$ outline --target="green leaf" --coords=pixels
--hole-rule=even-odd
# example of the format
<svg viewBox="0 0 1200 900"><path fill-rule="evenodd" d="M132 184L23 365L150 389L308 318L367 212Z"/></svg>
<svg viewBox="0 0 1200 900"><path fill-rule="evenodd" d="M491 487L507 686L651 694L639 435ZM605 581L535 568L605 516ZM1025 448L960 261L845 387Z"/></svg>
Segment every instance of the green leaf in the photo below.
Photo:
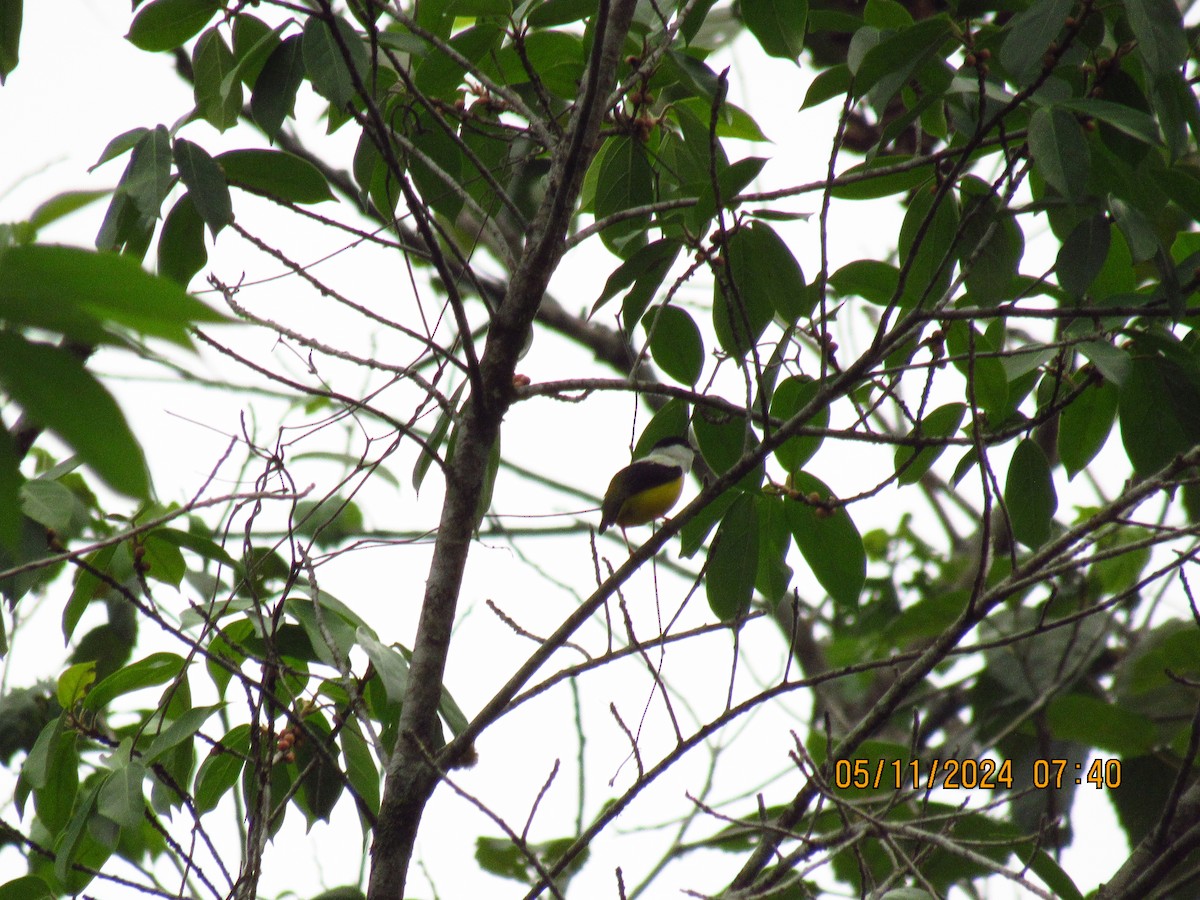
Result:
<svg viewBox="0 0 1200 900"><path fill-rule="evenodd" d="M59 704L64 710L72 710L76 704L82 700L87 690L95 680L96 674L96 664L93 660L76 664L70 667L59 676L56 693Z"/></svg>
<svg viewBox="0 0 1200 900"><path fill-rule="evenodd" d="M868 200L907 193L932 182L933 172L929 166L896 169L912 160L910 156L896 155L885 156L881 155L869 161L851 167L841 174L831 192L833 198L851 200Z"/></svg>
<svg viewBox="0 0 1200 900"><path fill-rule="evenodd" d="M794 573L785 561L791 542L791 537L786 515L784 500L759 493L753 495L758 517L759 547L755 587L767 603L773 605L778 603L784 598Z"/></svg>
<svg viewBox="0 0 1200 900"><path fill-rule="evenodd" d="M1073 693L1059 696L1052 700L1047 710L1047 719L1053 739L1077 742L1102 752L1126 757L1137 756L1152 750L1157 742L1154 723L1149 719L1099 698Z"/></svg>
<svg viewBox="0 0 1200 900"><path fill-rule="evenodd" d="M1043 58L1051 43L1059 34L1072 7L1073 0L1040 0L1029 5L1009 23L1008 32L1000 51L1000 62L1015 83L1021 86L1027 85L1039 75L1043 67Z"/></svg>
<svg viewBox="0 0 1200 900"><path fill-rule="evenodd" d="M1023 848L1017 852L1024 863L1050 890L1058 900L1084 900L1084 896L1067 873L1061 867L1057 861L1044 850L1035 845Z"/></svg>
<svg viewBox="0 0 1200 900"><path fill-rule="evenodd" d="M78 312L82 322L112 323L130 328L146 336L163 338L184 347L191 347L186 328L193 322L225 322L225 318L181 289L177 284L144 271L136 261L121 256L56 245L29 245L9 248L0 254L0 317L30 325L56 329L55 319L46 319L45 314L64 307ZM67 336L82 337L90 333L64 329Z"/></svg>
<svg viewBox="0 0 1200 900"><path fill-rule="evenodd" d="M742 0L740 9L743 20L768 55L796 61L803 50L808 11L808 0Z"/></svg>
<svg viewBox="0 0 1200 900"><path fill-rule="evenodd" d="M273 29L260 19L243 11L234 19L232 40L233 50L237 63L233 74L247 87L253 87L257 80L267 59L280 44L280 35L291 23L286 22Z"/></svg>
<svg viewBox="0 0 1200 900"><path fill-rule="evenodd" d="M836 97L844 97L851 87L852 79L848 66L843 62L819 72L810 84L800 109L804 110L818 105Z"/></svg>
<svg viewBox="0 0 1200 900"><path fill-rule="evenodd" d="M1099 273L1107 257L1111 241L1110 227L1105 215L1098 214L1085 219L1075 227L1060 248L1055 267L1060 286L1075 298L1082 298Z"/></svg>
<svg viewBox="0 0 1200 900"><path fill-rule="evenodd" d="M369 629L362 625L357 631L358 643L373 665L381 680L390 703L400 704L403 700L408 678L409 666L403 654L393 647L382 644Z"/></svg>
<svg viewBox="0 0 1200 900"><path fill-rule="evenodd" d="M854 261L845 265L830 276L829 283L841 297L859 296L871 303L887 307L895 298L899 283L899 270L893 265L877 260L863 259Z"/></svg>
<svg viewBox="0 0 1200 900"><path fill-rule="evenodd" d="M733 621L746 613L751 603L759 563L759 520L752 494L740 494L722 520L709 553L705 586L709 605L715 615L722 621Z"/></svg>
<svg viewBox="0 0 1200 900"><path fill-rule="evenodd" d="M118 670L104 679L89 692L84 702L84 709L94 712L105 708L113 699L135 690L163 684L177 677L186 665L186 660L176 654L164 652L158 652Z"/></svg>
<svg viewBox="0 0 1200 900"><path fill-rule="evenodd" d="M327 181L317 168L302 158L283 151L260 149L226 151L217 157L229 183L247 190L299 204L313 204L335 199Z"/></svg>
<svg viewBox="0 0 1200 900"><path fill-rule="evenodd" d="M770 239L764 239L760 228L773 233L765 223L754 222L750 227L737 229L728 239L724 255L724 276L714 282L713 321L718 340L725 351L739 360L745 357L757 342L774 316L776 292L803 290L803 279L798 266L793 264L792 271L782 273L780 284L775 282L776 272L764 270L761 259L756 255Z"/></svg>
<svg viewBox="0 0 1200 900"><path fill-rule="evenodd" d="M611 297L632 286L623 304L623 313L628 324L638 320L658 290L680 251L680 245L677 241L664 239L652 242L638 249L610 275L600 296L593 305L589 314L590 319Z"/></svg>
<svg viewBox="0 0 1200 900"><path fill-rule="evenodd" d="M169 135L165 127L160 125L142 136L133 149L130 161L117 190L128 197L142 216L151 220L157 219L163 202L174 184L171 174L171 151Z"/></svg>
<svg viewBox="0 0 1200 900"><path fill-rule="evenodd" d="M140 828L145 814L145 801L142 788L146 770L142 762L126 758L118 767L104 778L97 797L97 808L99 813L122 827L129 828Z"/></svg>
<svg viewBox="0 0 1200 900"><path fill-rule="evenodd" d="M26 875L8 881L0 886L0 900L53 900L55 893L45 881L37 875ZM10 2L10 0L0 0L0 2ZM19 8L20 0L16 0ZM0 79L0 86L4 81Z"/></svg>
<svg viewBox="0 0 1200 900"><path fill-rule="evenodd" d="M907 307L938 300L948 290L953 270L953 253L959 230L959 214L957 198L952 194L939 195L928 187L915 192L910 202L901 227L898 244L899 256L908 269L901 306Z"/></svg>
<svg viewBox="0 0 1200 900"><path fill-rule="evenodd" d="M241 81L231 76L237 66L237 60L216 26L207 30L197 42L193 50L193 89L197 114L219 131L223 132L237 124L243 101ZM178 159L178 140L175 153Z"/></svg>
<svg viewBox="0 0 1200 900"><path fill-rule="evenodd" d="M1150 353L1140 346L1133 358L1129 374L1119 389L1118 414L1123 444L1135 471L1142 476L1150 475L1165 466L1178 454L1195 444L1189 433L1190 429L1177 415L1174 392L1187 388L1187 377L1177 364Z"/></svg>
<svg viewBox="0 0 1200 900"><path fill-rule="evenodd" d="M770 402L770 417L786 422L790 420L814 398L819 391L820 383L809 376L799 375L788 377L776 387ZM791 437L775 450L774 455L788 473L797 472L818 450L824 438L819 435ZM820 429L828 427L831 412L827 405L818 409L807 422L807 426Z"/></svg>
<svg viewBox="0 0 1200 900"><path fill-rule="evenodd" d="M20 35L22 28L23 0L0 0L0 87L4 84L7 76L17 67L19 60L19 51Z"/></svg>
<svg viewBox="0 0 1200 900"><path fill-rule="evenodd" d="M1137 39L1136 50L1153 76L1165 75L1177 71L1187 59L1189 50L1188 36L1184 29L1181 12L1173 0L1126 0L1124 5L1129 26Z"/></svg>
<svg viewBox="0 0 1200 900"><path fill-rule="evenodd" d="M1082 128L1073 114L1059 106L1036 109L1030 119L1029 144L1035 167L1047 183L1074 204L1085 201L1090 171L1090 149Z"/></svg>
<svg viewBox="0 0 1200 900"><path fill-rule="evenodd" d="M58 481L40 478L26 481L20 486L20 511L32 521L62 534L67 533L76 511L76 498L69 489Z"/></svg>
<svg viewBox="0 0 1200 900"><path fill-rule="evenodd" d="M344 108L354 100L357 94L356 83L362 84L370 63L366 49L358 32L340 16L335 16L333 20L337 33L320 16L312 15L306 22L303 33L302 52L305 68L315 90L336 108Z"/></svg>
<svg viewBox="0 0 1200 900"><path fill-rule="evenodd" d="M157 762L167 753L196 734L204 723L225 705L217 704L211 706L188 708L154 736L149 746L144 752L143 759L147 765Z"/></svg>
<svg viewBox="0 0 1200 900"><path fill-rule="evenodd" d="M1109 196L1109 206L1115 220L1125 238L1132 260L1136 263L1151 259L1162 247L1154 227L1141 210L1113 195Z"/></svg>
<svg viewBox="0 0 1200 900"><path fill-rule="evenodd" d="M661 369L672 378L684 384L695 385L703 371L704 359L704 345L699 329L688 313L678 307L663 305L655 308L650 314L643 318L642 323L648 334L652 357Z"/></svg>
<svg viewBox="0 0 1200 900"><path fill-rule="evenodd" d="M226 734L217 745L211 749L197 771L193 792L197 809L202 814L215 808L223 796L236 785L249 752L250 725L238 725Z"/></svg>
<svg viewBox="0 0 1200 900"><path fill-rule="evenodd" d="M1017 445L1010 462L1004 495L1013 537L1027 546L1035 549L1049 539L1054 515L1058 504L1050 467L1044 453L1033 439L1024 439Z"/></svg>
<svg viewBox="0 0 1200 900"><path fill-rule="evenodd" d="M305 74L302 50L302 38L298 35L292 35L281 42L268 57L254 85L251 101L251 112L255 121L272 144L278 136L285 119L293 114L296 96Z"/></svg>
<svg viewBox="0 0 1200 900"><path fill-rule="evenodd" d="M788 524L793 538L814 576L838 606L848 609L856 605L866 578L866 555L861 536L844 506L812 505L812 503L827 504L833 499L832 493L823 482L805 471L790 474L790 487L809 501L789 500L785 507Z"/></svg>
<svg viewBox="0 0 1200 900"><path fill-rule="evenodd" d="M450 99L462 85L468 70L447 54L432 49L421 55L413 77L416 89L425 95ZM504 36L503 29L489 23L474 25L456 34L448 43L466 60L478 63L488 60Z"/></svg>
<svg viewBox="0 0 1200 900"><path fill-rule="evenodd" d="M159 238L157 252L157 266L159 275L169 278L185 289L191 280L205 265L208 259L204 238L204 222L198 212L190 194L184 194L176 203L165 219Z"/></svg>
<svg viewBox="0 0 1200 900"><path fill-rule="evenodd" d="M1118 402L1118 390L1112 382L1105 381L1098 384L1091 384L1062 412L1057 440L1058 452L1069 478L1084 470L1101 449L1109 436L1116 414Z"/></svg>
<svg viewBox="0 0 1200 900"><path fill-rule="evenodd" d="M6 427L0 421L0 549L16 550L20 541L21 529L20 505L21 501L21 488L25 480L20 470L19 463L11 437Z"/></svg>
<svg viewBox="0 0 1200 900"><path fill-rule="evenodd" d="M30 342L12 332L0 332L0 384L31 418L41 423L74 449L87 464L112 488L128 496L145 497L149 494L149 479L142 450L116 403L107 391L70 352L47 344ZM7 257L0 258L1 267Z"/></svg>
<svg viewBox="0 0 1200 900"><path fill-rule="evenodd" d="M175 49L197 34L220 9L220 4L215 0L153 0L142 8L135 18L126 38L142 50L157 52Z"/></svg>
<svg viewBox="0 0 1200 900"><path fill-rule="evenodd" d="M610 139L610 146L599 163L598 182L595 198L595 218L602 221L631 209L648 205L654 201L653 179L654 175L644 145L630 137L621 136ZM649 213L641 213L610 224L600 233L607 248L618 256L627 257L644 244L646 227L650 217Z"/></svg>
<svg viewBox="0 0 1200 900"><path fill-rule="evenodd" d="M222 228L233 221L233 210L227 183L220 166L206 151L194 143L178 138L174 146L175 161L181 179L188 189L197 211L208 226L214 239Z"/></svg>
<svg viewBox="0 0 1200 900"><path fill-rule="evenodd" d="M920 439L926 446L902 445L897 447L894 458L895 470L899 484L910 484L918 482L945 450L944 439L953 435L961 424L966 411L965 403L950 403L937 408L930 412L909 433L909 438Z"/></svg>
<svg viewBox="0 0 1200 900"><path fill-rule="evenodd" d="M1054 105L1060 109L1068 110L1100 121L1137 140L1155 147L1163 145L1155 119L1150 114L1139 109L1119 103L1089 97L1060 100Z"/></svg>
<svg viewBox="0 0 1200 900"><path fill-rule="evenodd" d="M112 193L110 190L78 190L62 192L41 203L29 217L29 222L35 229L40 229Z"/></svg>

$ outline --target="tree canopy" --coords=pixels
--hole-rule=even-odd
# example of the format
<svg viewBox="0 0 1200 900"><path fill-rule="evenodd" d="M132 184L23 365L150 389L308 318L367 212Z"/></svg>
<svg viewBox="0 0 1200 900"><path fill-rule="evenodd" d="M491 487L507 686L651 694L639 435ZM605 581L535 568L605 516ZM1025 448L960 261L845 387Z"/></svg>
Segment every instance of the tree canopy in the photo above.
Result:
<svg viewBox="0 0 1200 900"><path fill-rule="evenodd" d="M1191 585L1200 517L1200 115L1191 13L1166 0L899 3L892 0L347 0L133 0L127 53L161 54L193 92L191 106L151 110L143 126L112 136L94 166L117 185L62 193L0 229L0 650L35 659L5 672L0 733L11 799L1 820L2 900L70 896L399 898L437 895L442 882L492 896L650 896L943 898L1012 890L1043 898L1191 898L1200 879L1200 610ZM674 435L698 450L685 499L656 527L596 535L600 495L612 470ZM1 90L35 90L22 82L22 0L0 0ZM330 884L297 882L304 831L348 849ZM1087 861L1083 838L1099 808L1110 807L1125 853ZM104 205L93 249L48 241L53 224ZM180 472L200 426L226 434L198 483ZM197 421L149 434L139 407L196 407ZM64 644L35 649L29 621L50 616Z"/></svg>

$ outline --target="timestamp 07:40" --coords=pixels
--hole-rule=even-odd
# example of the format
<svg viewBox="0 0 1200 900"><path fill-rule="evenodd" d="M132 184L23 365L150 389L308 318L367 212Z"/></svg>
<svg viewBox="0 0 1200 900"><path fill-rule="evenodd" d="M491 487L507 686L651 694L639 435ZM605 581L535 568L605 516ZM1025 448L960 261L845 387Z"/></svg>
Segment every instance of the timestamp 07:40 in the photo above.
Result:
<svg viewBox="0 0 1200 900"><path fill-rule="evenodd" d="M933 758L928 760L868 759L837 759L834 768L834 785L837 789L912 790L948 789L1012 789L1014 782L1011 760L996 761L988 758ZM1053 758L1033 760L1028 783L1036 789L1059 789L1072 783L1076 785L1089 784L1099 789L1120 787L1121 781L1121 760L1098 758L1091 760L1085 771L1084 764L1065 759Z"/></svg>

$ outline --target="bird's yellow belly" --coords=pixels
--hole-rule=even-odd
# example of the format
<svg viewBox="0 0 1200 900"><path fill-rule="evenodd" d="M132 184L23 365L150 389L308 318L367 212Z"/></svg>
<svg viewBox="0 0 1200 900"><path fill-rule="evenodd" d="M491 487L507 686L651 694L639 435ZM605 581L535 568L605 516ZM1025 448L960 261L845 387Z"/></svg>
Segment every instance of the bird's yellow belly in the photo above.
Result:
<svg viewBox="0 0 1200 900"><path fill-rule="evenodd" d="M621 527L626 527L645 524L662 516L672 508L682 493L683 478L679 477L660 486L643 491L627 499L623 504L616 518L616 524Z"/></svg>

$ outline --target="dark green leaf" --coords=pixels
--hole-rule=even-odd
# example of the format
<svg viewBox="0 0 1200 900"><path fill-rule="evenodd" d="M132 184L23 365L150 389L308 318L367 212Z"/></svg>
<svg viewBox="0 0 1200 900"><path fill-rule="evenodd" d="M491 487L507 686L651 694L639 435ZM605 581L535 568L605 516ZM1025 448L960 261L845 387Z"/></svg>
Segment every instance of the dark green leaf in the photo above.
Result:
<svg viewBox="0 0 1200 900"><path fill-rule="evenodd" d="M249 751L249 725L238 725L222 738L219 744L211 749L196 774L194 793L196 806L200 813L208 812L215 808L221 799L236 784Z"/></svg>
<svg viewBox="0 0 1200 900"><path fill-rule="evenodd" d="M98 160L87 170L90 172L104 164L132 150L145 135L149 133L149 129L142 127L137 127L121 134L110 140Z"/></svg>
<svg viewBox="0 0 1200 900"><path fill-rule="evenodd" d="M654 201L653 172L643 144L629 137L621 136L610 139L612 143L600 162L595 200L595 216L599 222L632 209L650 204ZM644 244L646 224L649 220L649 212L624 218L605 227L601 234L606 246L618 256L628 257Z"/></svg>
<svg viewBox="0 0 1200 900"><path fill-rule="evenodd" d="M1032 548L1038 547L1050 537L1054 513L1057 509L1057 497L1050 468L1044 452L1032 439L1025 439L1018 444L1011 459L1004 493L1005 502L1014 538Z"/></svg>
<svg viewBox="0 0 1200 900"><path fill-rule="evenodd" d="M909 432L909 437L920 440L926 445L899 445L895 453L895 470L900 484L911 484L919 481L945 449L944 439L953 435L961 424L966 411L965 403L950 403L935 409L926 415L922 421Z"/></svg>
<svg viewBox="0 0 1200 900"><path fill-rule="evenodd" d="M899 253L901 261L909 266L902 307L935 301L943 295L949 286L954 266L953 261L959 230L959 214L957 198L952 194L939 195L929 187L914 192L903 221L899 236Z"/></svg>
<svg viewBox="0 0 1200 900"><path fill-rule="evenodd" d="M305 70L302 52L302 38L298 35L292 35L281 42L268 57L254 85L251 102L251 111L255 121L272 143L278 136L286 117L293 113L296 96L304 77Z"/></svg>
<svg viewBox="0 0 1200 900"><path fill-rule="evenodd" d="M194 96L198 115L219 131L224 131L237 124L243 102L242 85L239 79L231 77L236 68L236 60L232 51L226 43L218 28L214 27L206 31L197 42L193 50Z"/></svg>
<svg viewBox="0 0 1200 900"><path fill-rule="evenodd" d="M808 0L742 0L740 9L743 21L769 55L786 59L797 60L803 50L808 10Z"/></svg>
<svg viewBox="0 0 1200 900"><path fill-rule="evenodd" d="M820 71L810 84L800 110L811 108L836 97L843 97L851 88L851 77L848 66L844 62Z"/></svg>
<svg viewBox="0 0 1200 900"><path fill-rule="evenodd" d="M1137 39L1136 50L1153 76L1165 75L1177 71L1187 59L1189 50L1188 37L1184 29L1180 9L1173 0L1127 0L1124 4L1129 25Z"/></svg>
<svg viewBox="0 0 1200 900"><path fill-rule="evenodd" d="M160 233L157 250L158 273L185 288L190 284L192 278L204 267L208 259L204 237L204 222L197 211L190 194L184 194L167 215Z"/></svg>
<svg viewBox="0 0 1200 900"><path fill-rule="evenodd" d="M814 398L819 391L820 383L809 376L798 375L788 377L776 387L771 399L770 410L771 417L786 422L790 420ZM797 472L814 455L821 445L823 437L818 435L789 438L775 450L775 457L788 473ZM827 404L819 409L807 420L806 427L821 429L828 427L830 414Z"/></svg>
<svg viewBox="0 0 1200 900"><path fill-rule="evenodd" d="M1054 896L1060 900L1084 900L1084 896L1067 873L1062 868L1057 861L1044 850L1034 846L1020 850L1019 854L1022 860L1035 875L1050 889Z"/></svg>
<svg viewBox="0 0 1200 900"><path fill-rule="evenodd" d="M150 220L157 219L163 202L173 185L171 170L171 149L169 136L165 127L160 125L143 136L134 147L130 162L117 190L129 197L141 215Z"/></svg>
<svg viewBox="0 0 1200 900"><path fill-rule="evenodd" d="M617 268L608 278L600 296L593 305L589 314L589 319L611 298L632 285L633 289L625 299L624 310L636 319L626 319L629 324L639 319L661 285L664 278L678 256L680 245L677 241L664 239L652 242L640 248Z"/></svg>
<svg viewBox="0 0 1200 900"><path fill-rule="evenodd" d="M865 582L866 568L866 555L860 534L843 505L831 504L833 496L828 487L816 477L802 471L790 475L790 487L809 501L788 500L785 509L792 536L816 579L840 607L848 608L856 605Z"/></svg>
<svg viewBox="0 0 1200 900"><path fill-rule="evenodd" d="M658 306L641 321L647 332L653 359L666 374L683 384L694 385L703 371L704 359L704 348L699 329L688 313L675 306Z"/></svg>
<svg viewBox="0 0 1200 900"><path fill-rule="evenodd" d="M299 204L313 204L334 199L327 181L315 166L295 155L278 150L247 149L224 152L217 157L229 183L252 191Z"/></svg>
<svg viewBox="0 0 1200 900"><path fill-rule="evenodd" d="M745 357L757 342L774 316L776 295L782 292L804 292L803 278L794 262L790 272L777 273L764 268L761 260L756 254L775 239L774 232L764 223L754 222L749 228L740 228L729 237L725 250L723 276L714 283L713 318L714 328L722 348L737 359ZM771 233L769 238L762 230Z"/></svg>
<svg viewBox="0 0 1200 900"><path fill-rule="evenodd" d="M1133 358L1130 372L1119 390L1118 411L1122 440L1130 461L1139 475L1150 475L1169 463L1174 457L1196 443L1189 437L1189 430L1176 414L1171 393L1186 382L1175 366L1157 356L1138 351Z"/></svg>
<svg viewBox="0 0 1200 900"><path fill-rule="evenodd" d="M1078 113L1087 117L1096 119L1141 142L1155 146L1161 146L1162 142L1154 118L1147 112L1119 103L1088 97L1089 98L1066 99L1056 103L1056 107Z"/></svg>
<svg viewBox="0 0 1200 900"><path fill-rule="evenodd" d="M1153 225L1138 208L1110 194L1109 205L1117 224L1124 236L1132 258L1135 263L1151 259L1159 250L1161 245Z"/></svg>
<svg viewBox="0 0 1200 900"><path fill-rule="evenodd" d="M283 24L272 30L263 20L242 11L234 21L232 38L234 55L237 61L235 75L246 87L253 87L256 82L267 59L280 44L280 36L289 23Z"/></svg>
<svg viewBox="0 0 1200 900"><path fill-rule="evenodd" d="M1108 254L1110 243L1110 227L1105 216L1099 213L1080 222L1062 244L1057 259L1055 268L1060 286L1076 299L1084 295L1100 271Z"/></svg>
<svg viewBox="0 0 1200 900"><path fill-rule="evenodd" d="M6 427L0 422L0 548L15 550L19 542L21 529L20 514L20 491L24 478L20 471L19 463L11 437Z"/></svg>
<svg viewBox="0 0 1200 900"><path fill-rule="evenodd" d="M90 691L84 703L85 709L95 712L103 709L115 698L135 690L163 684L177 677L187 663L183 658L173 653L158 652L118 670L104 679Z"/></svg>
<svg viewBox="0 0 1200 900"><path fill-rule="evenodd" d="M770 497L760 493L753 496L758 515L759 547L755 587L768 604L776 604L784 598L794 573L785 561L791 541L791 537L784 506L785 501L777 497Z"/></svg>
<svg viewBox="0 0 1200 900"><path fill-rule="evenodd" d="M1051 701L1047 710L1047 719L1054 739L1074 741L1104 752L1124 757L1136 756L1151 750L1157 744L1153 721L1111 702L1094 697L1074 693L1060 696Z"/></svg>
<svg viewBox="0 0 1200 900"><path fill-rule="evenodd" d="M463 83L467 70L458 62L447 54L439 51L429 51L422 56L414 74L416 89L427 95L450 99ZM493 24L477 24L454 35L449 44L466 60L479 64L488 59L504 36L503 30Z"/></svg>
<svg viewBox="0 0 1200 900"><path fill-rule="evenodd" d="M1044 107L1034 110L1029 127L1029 145L1036 168L1045 181L1071 202L1080 203L1086 198L1090 167L1090 149L1082 129L1072 113L1056 106L1048 108Z"/></svg>
<svg viewBox="0 0 1200 900"><path fill-rule="evenodd" d="M1128 352L1103 341L1082 342L1078 348L1081 354L1091 362L1104 377L1106 381L1119 386L1123 384L1129 373L1131 365L1131 358Z"/></svg>
<svg viewBox="0 0 1200 900"><path fill-rule="evenodd" d="M52 900L56 895L45 880L37 875L26 875L8 881L0 886L0 900ZM11 2L11 0L0 0L0 2ZM19 8L20 0L16 0ZM2 78L0 84L3 84Z"/></svg>
<svg viewBox="0 0 1200 900"><path fill-rule="evenodd" d="M134 261L121 256L56 245L30 245L9 248L0 255L0 306L9 320L55 328L53 321L47 322L40 318L44 312L64 307L75 307L88 319L128 327L144 335L163 338L185 347L191 347L186 329L192 322L224 322L225 318L188 294L173 282L147 273Z"/></svg>
<svg viewBox="0 0 1200 900"><path fill-rule="evenodd" d="M1031 4L1010 22L1008 32L1000 51L1000 62L1015 83L1023 86L1033 81L1043 69L1043 58L1051 42L1058 36L1072 7L1072 0L1043 0Z"/></svg>
<svg viewBox="0 0 1200 900"><path fill-rule="evenodd" d="M829 283L841 296L859 296L875 304L886 306L894 300L899 284L899 270L893 265L878 260L862 259L847 264L830 276Z"/></svg>
<svg viewBox="0 0 1200 900"><path fill-rule="evenodd" d="M1062 412L1057 442L1059 455L1069 478L1083 470L1102 448L1108 437L1116 415L1118 400L1118 390L1114 384L1105 381L1098 384L1091 384Z"/></svg>
<svg viewBox="0 0 1200 900"><path fill-rule="evenodd" d="M333 18L336 33L324 19L313 14L305 23L302 42L302 52L305 68L315 90L336 108L343 108L354 100L357 92L356 84L362 84L369 65L369 59L360 34L339 15Z"/></svg>
<svg viewBox="0 0 1200 900"><path fill-rule="evenodd" d="M149 479L141 448L111 395L70 352L47 344L29 342L13 332L0 332L0 384L31 418L43 424L74 449L89 466L114 489L129 496L146 497L149 490Z"/></svg>
<svg viewBox="0 0 1200 900"><path fill-rule="evenodd" d="M233 220L232 205L228 188L221 168L207 152L197 145L183 139L177 139L174 148L175 161L181 179L187 187L197 211L208 226L215 240L220 230Z"/></svg>
<svg viewBox="0 0 1200 900"><path fill-rule="evenodd" d="M722 621L732 621L747 613L753 594L759 559L759 520L752 494L740 494L724 517L718 529L708 556L706 580L706 593L709 605L715 615Z"/></svg>
<svg viewBox="0 0 1200 900"><path fill-rule="evenodd" d="M869 200L906 193L930 182L933 174L931 168L925 165L908 168L899 168L910 161L910 157L897 155L887 156L881 155L870 161L853 166L840 175L831 193L834 198L850 200Z"/></svg>
<svg viewBox="0 0 1200 900"><path fill-rule="evenodd" d="M1013 286L1024 250L1024 238L1012 215L1007 213L994 198L986 195L978 195L968 201L964 191L964 213L960 231L959 258L965 274L965 283L973 302L982 306L993 306L1014 296Z"/></svg>
<svg viewBox="0 0 1200 900"><path fill-rule="evenodd" d="M0 0L0 87L4 84L7 76L17 67L19 60L19 47L23 13L23 0Z"/></svg>
<svg viewBox="0 0 1200 900"><path fill-rule="evenodd" d="M220 4L215 0L154 0L144 5L134 20L126 38L142 50L157 52L175 49L197 34L220 9Z"/></svg>

